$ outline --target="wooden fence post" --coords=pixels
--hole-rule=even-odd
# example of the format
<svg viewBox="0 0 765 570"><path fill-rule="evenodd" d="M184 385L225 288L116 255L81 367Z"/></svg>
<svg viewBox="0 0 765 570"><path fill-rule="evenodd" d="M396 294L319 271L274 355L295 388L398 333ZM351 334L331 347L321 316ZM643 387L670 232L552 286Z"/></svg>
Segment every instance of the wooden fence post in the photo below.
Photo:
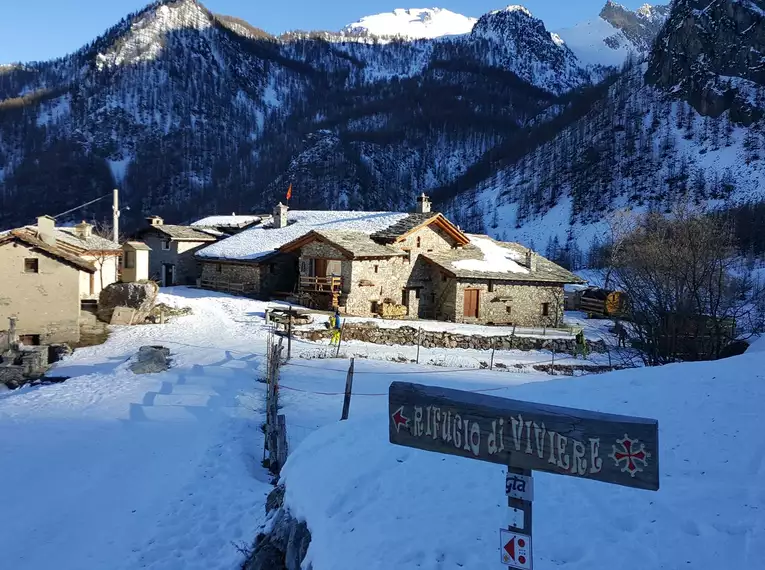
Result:
<svg viewBox="0 0 765 570"><path fill-rule="evenodd" d="M349 410L351 398L353 381L354 369L354 358L351 358L351 360L347 375L344 399L343 407L342 411L341 420L347 420L349 415Z"/></svg>
<svg viewBox="0 0 765 570"><path fill-rule="evenodd" d="M293 306L289 305L288 315L287 346L287 361L291 360L291 354L292 332L292 322L293 318L292 313L292 307Z"/></svg>
<svg viewBox="0 0 765 570"><path fill-rule="evenodd" d="M277 454L278 470L281 470L285 463L288 455L286 424L286 416L280 413L277 417Z"/></svg>
<svg viewBox="0 0 765 570"><path fill-rule="evenodd" d="M492 339L492 350L490 364L490 370L493 370L494 360L495 356L496 340L493 336Z"/></svg>
<svg viewBox="0 0 765 570"><path fill-rule="evenodd" d="M421 327L418 329L417 342L417 346L416 363L419 364L420 351L421 339L422 328Z"/></svg>
<svg viewBox="0 0 765 570"><path fill-rule="evenodd" d="M550 371L551 375L555 375L554 365L555 359L555 351L553 347L552 352L552 359Z"/></svg>

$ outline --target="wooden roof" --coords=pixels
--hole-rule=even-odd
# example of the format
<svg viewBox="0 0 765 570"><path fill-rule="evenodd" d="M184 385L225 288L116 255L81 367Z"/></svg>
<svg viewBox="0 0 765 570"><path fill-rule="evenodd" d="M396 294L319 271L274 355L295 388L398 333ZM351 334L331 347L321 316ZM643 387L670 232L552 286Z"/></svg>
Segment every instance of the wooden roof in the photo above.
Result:
<svg viewBox="0 0 765 570"><path fill-rule="evenodd" d="M23 230L13 230L0 237L0 246L15 241L21 242L54 258L79 270L85 271L89 273L96 273L97 269L94 265L73 254L63 250L59 247L47 243L39 239L28 232Z"/></svg>

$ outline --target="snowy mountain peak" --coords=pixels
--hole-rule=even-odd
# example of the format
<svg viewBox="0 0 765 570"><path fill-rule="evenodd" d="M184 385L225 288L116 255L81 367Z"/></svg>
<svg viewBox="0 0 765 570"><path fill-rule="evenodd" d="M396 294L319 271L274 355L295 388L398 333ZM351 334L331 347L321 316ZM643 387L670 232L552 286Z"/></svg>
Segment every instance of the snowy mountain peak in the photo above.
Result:
<svg viewBox="0 0 765 570"><path fill-rule="evenodd" d="M97 52L97 64L100 69L141 61L154 60L162 50L167 35L172 32L187 29L202 30L212 27L214 23L214 17L198 0L160 0L133 15L107 33L104 37L109 43Z"/></svg>
<svg viewBox="0 0 765 570"><path fill-rule="evenodd" d="M504 10L500 10L502 11L510 13L516 12L531 18L533 18L532 13L525 7L521 5L508 5Z"/></svg>
<svg viewBox="0 0 765 570"><path fill-rule="evenodd" d="M558 30L558 34L584 65L618 67L631 56L645 57L669 14L669 6L644 4L634 12L611 0L608 0L598 17L578 24L569 28Z"/></svg>
<svg viewBox="0 0 765 570"><path fill-rule="evenodd" d="M445 36L465 34L469 33L477 20L442 8L399 8L389 12L364 17L357 21L346 26L340 31L344 34L362 36L398 37L408 39L430 39Z"/></svg>

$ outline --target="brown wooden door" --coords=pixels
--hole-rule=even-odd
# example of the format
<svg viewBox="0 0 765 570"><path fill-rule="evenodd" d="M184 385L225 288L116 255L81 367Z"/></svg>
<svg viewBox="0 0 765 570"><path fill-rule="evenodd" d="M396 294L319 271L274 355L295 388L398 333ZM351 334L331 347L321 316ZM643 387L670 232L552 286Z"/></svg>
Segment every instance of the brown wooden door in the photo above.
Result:
<svg viewBox="0 0 765 570"><path fill-rule="evenodd" d="M315 261L315 277L327 277L327 259L317 258Z"/></svg>
<svg viewBox="0 0 765 570"><path fill-rule="evenodd" d="M478 318L479 314L479 297L480 291L476 289L466 289L464 292L464 297L463 314L464 318Z"/></svg>

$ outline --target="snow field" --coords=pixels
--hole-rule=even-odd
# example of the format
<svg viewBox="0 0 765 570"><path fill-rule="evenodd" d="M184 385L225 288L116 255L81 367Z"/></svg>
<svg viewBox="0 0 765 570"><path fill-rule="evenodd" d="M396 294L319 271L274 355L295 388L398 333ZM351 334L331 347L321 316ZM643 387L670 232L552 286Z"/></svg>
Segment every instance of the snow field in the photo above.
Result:
<svg viewBox="0 0 765 570"><path fill-rule="evenodd" d="M662 489L655 493L542 473L535 474L534 532L535 568L610 569L703 568L712 560L724 561L725 568L760 569L765 548L765 435L757 429L760 403L765 395L760 356L755 354L724 361L617 372L601 376L531 383L518 380L491 394L539 402L657 418L660 423ZM343 397L281 394L288 422L329 426L308 435L291 455L283 471L287 505L296 517L306 519L313 538L307 557L315 570L414 568L423 569L459 568L480 569L499 567L499 529L508 523L503 470L500 466L394 446L387 441L387 398L353 396L349 422L338 422ZM422 374L414 379L387 375L382 368L354 383L354 390L381 391L392 379L468 389L488 388L496 381L494 373ZM327 380L320 370L302 380L341 391L345 379ZM292 383L301 381L286 369L282 377Z"/></svg>

